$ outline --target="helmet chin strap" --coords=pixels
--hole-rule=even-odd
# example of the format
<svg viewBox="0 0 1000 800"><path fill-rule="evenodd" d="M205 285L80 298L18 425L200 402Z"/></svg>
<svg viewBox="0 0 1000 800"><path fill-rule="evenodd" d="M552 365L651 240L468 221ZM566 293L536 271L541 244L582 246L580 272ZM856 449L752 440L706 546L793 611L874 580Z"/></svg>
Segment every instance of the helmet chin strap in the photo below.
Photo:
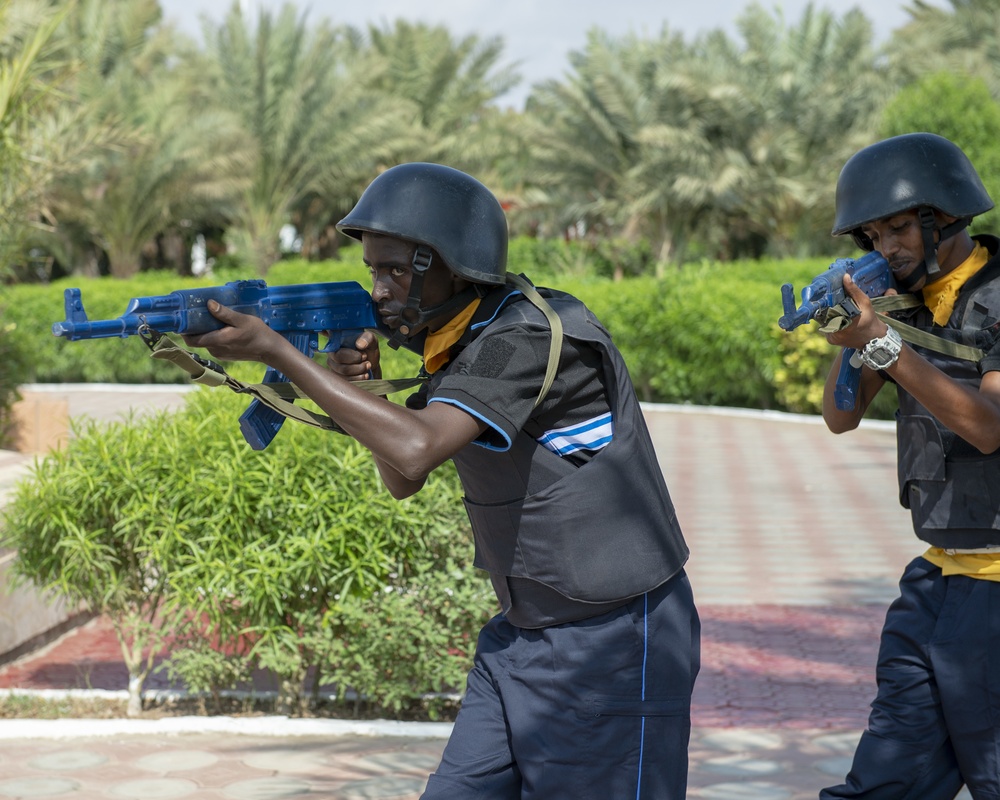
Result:
<svg viewBox="0 0 1000 800"><path fill-rule="evenodd" d="M420 304L423 291L424 280L433 260L433 252L428 248L419 245L415 250L411 265L412 276L406 304L400 312L401 325L392 335L386 344L395 349L408 342L425 330L430 322L451 311L457 311L466 306L476 297L480 295L480 286L475 284L457 293L442 303L427 309L421 309Z"/></svg>
<svg viewBox="0 0 1000 800"><path fill-rule="evenodd" d="M937 227L933 209L928 206L921 206L917 211L921 227L924 251L924 261L904 280L896 279L897 285L905 291L910 291L922 278L926 277L932 281L940 274L940 266L937 259L937 250L940 244L958 233L969 225L972 218L968 217L959 218L947 225L940 228ZM940 234L935 242L935 232Z"/></svg>

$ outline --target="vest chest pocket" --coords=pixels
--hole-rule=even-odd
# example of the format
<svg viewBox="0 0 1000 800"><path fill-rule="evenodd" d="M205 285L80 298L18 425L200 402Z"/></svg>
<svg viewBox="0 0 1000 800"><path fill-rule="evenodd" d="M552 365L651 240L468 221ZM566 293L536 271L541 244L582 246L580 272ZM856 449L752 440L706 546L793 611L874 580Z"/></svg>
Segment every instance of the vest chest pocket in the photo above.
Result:
<svg viewBox="0 0 1000 800"><path fill-rule="evenodd" d="M946 478L944 447L940 434L933 419L925 416L904 416L899 421L897 431L898 472L901 504L910 509L910 484L914 481L929 481L944 482Z"/></svg>

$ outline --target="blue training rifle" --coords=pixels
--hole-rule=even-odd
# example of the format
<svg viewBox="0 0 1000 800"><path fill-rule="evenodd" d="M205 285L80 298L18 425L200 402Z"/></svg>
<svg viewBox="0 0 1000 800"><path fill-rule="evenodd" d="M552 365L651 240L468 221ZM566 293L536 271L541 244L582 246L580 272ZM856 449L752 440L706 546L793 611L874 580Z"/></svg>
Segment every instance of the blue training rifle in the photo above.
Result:
<svg viewBox="0 0 1000 800"><path fill-rule="evenodd" d="M363 329L377 327L371 295L356 282L340 282L271 286L262 280L244 280L213 287L174 291L166 295L132 298L123 316L108 320L89 320L85 311L80 290L75 288L64 290L66 320L52 325L52 334L72 341L138 335L145 337L147 333L202 334L225 326L207 310L207 301L213 300L238 312L258 317L274 330L279 332L301 352L310 357L319 352L332 352L343 346L352 347ZM255 398L240 417L240 427L244 437L254 450L263 450L272 441L286 418ZM263 383L287 383L288 379L280 372L268 366ZM317 343L320 332L329 337L329 344L320 351ZM207 366L219 369L210 362L198 359Z"/></svg>

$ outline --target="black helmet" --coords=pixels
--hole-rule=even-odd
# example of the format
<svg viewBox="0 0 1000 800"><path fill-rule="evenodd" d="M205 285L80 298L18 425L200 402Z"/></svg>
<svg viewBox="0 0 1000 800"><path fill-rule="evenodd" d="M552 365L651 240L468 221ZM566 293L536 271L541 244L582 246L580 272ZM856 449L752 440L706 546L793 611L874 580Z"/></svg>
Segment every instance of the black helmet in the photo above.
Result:
<svg viewBox="0 0 1000 800"><path fill-rule="evenodd" d="M851 157L841 171L836 188L836 213L832 235L851 234L860 248L871 251L874 244L861 230L862 225L909 210L918 210L923 228L927 269L931 274L937 271L934 210L956 218L956 222L941 229L939 241L949 238L967 226L974 216L990 210L994 205L969 159L959 147L941 135L920 132L895 136L868 146Z"/></svg>
<svg viewBox="0 0 1000 800"><path fill-rule="evenodd" d="M337 224L337 229L356 239L369 232L396 237L429 247L438 253L452 272L474 283L501 285L505 282L508 234L505 214L496 197L480 182L459 170L438 164L415 162L392 167L373 180L350 213Z"/></svg>
<svg viewBox="0 0 1000 800"><path fill-rule="evenodd" d="M849 159L841 171L836 190L836 218L832 234L837 235L851 232L867 223L922 206L929 206L950 216L970 218L990 210L994 205L969 159L960 148L946 138L931 133L911 133L890 138L864 148Z"/></svg>

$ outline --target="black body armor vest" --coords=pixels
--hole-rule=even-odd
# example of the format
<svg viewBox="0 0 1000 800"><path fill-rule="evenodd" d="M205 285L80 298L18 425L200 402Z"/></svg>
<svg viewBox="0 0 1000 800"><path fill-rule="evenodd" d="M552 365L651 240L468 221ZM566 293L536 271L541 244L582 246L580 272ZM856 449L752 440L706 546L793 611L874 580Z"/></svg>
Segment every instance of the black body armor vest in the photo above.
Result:
<svg viewBox="0 0 1000 800"><path fill-rule="evenodd" d="M898 473L901 504L910 510L915 532L919 538L934 546L949 549L971 549L1000 546L1000 449L987 456L941 424L908 392L897 386L899 405L897 421ZM963 286L946 328L933 326L931 311L923 305L907 316L899 315L901 321L959 343L979 347L988 339L982 333L1000 320L1000 239L978 235L977 240L988 248L991 260ZM977 391L981 379L977 364L920 348L915 348L929 361L951 377Z"/></svg>
<svg viewBox="0 0 1000 800"><path fill-rule="evenodd" d="M501 606L511 622L522 627L539 627L593 616L659 586L681 570L689 554L624 361L604 328L579 300L559 292L546 292L546 298L563 322L564 336L591 343L601 354L604 383L613 417L613 439L581 466L546 449L522 429L506 452L470 444L454 457L475 539L475 565L489 572ZM484 336L467 345L471 349L503 328L525 322L546 326L541 313L526 301L507 305ZM544 487L527 494L527 475L536 488L544 475Z"/></svg>

